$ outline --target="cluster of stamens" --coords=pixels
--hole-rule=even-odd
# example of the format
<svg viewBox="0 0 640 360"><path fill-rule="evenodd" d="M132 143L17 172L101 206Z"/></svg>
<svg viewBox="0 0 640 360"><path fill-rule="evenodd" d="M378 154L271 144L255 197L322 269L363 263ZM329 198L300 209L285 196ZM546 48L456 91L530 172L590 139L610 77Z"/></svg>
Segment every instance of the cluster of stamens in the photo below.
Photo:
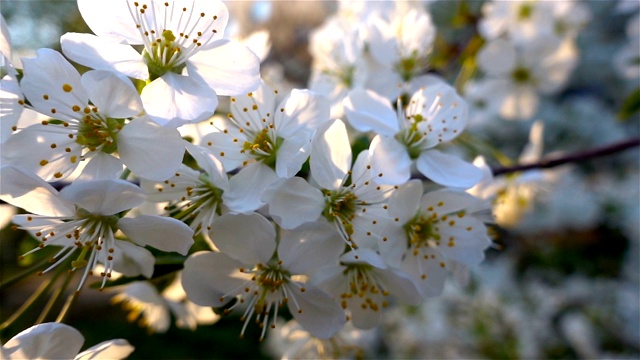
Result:
<svg viewBox="0 0 640 360"><path fill-rule="evenodd" d="M104 264L105 270L99 274L103 278L102 287L104 287L107 279L111 277L113 266L115 247L114 228L117 221L117 216L100 216L94 215L83 209L78 209L76 217L65 222L57 222L63 218L38 216L38 220L55 220L56 223L48 225L27 225L16 228L31 231L41 242L37 247L21 256L22 258L43 248L50 244L64 247L49 261L53 264L38 274L43 274L63 263L79 250L80 253L77 258L71 261L71 271L84 268L85 269L77 289L79 291L82 287L88 275L93 275L93 270L99 261ZM27 217L27 223L34 221L33 216Z"/></svg>
<svg viewBox="0 0 640 360"><path fill-rule="evenodd" d="M370 309L375 312L387 307L388 303L384 298L388 296L389 292L384 288L376 278L372 271L372 266L367 264L349 264L344 271L347 281L347 288L340 296L340 304L343 309L347 308L349 302L358 301L358 305L364 310Z"/></svg>
<svg viewBox="0 0 640 360"><path fill-rule="evenodd" d="M253 269L239 268L240 273L251 275L250 279L242 287L220 297L218 301L223 302L230 296L239 296L239 301L230 307L224 310L225 314L229 313L239 304L247 304L246 309L240 320L245 322L240 333L242 338L250 319L255 315L255 322L262 330L260 340L264 339L267 327L275 328L279 309L286 305L293 306L290 310L302 314L302 309L290 292L295 291L305 292L306 290L303 285L291 280L291 274L281 267L283 261L275 260L266 264L258 263Z"/></svg>
<svg viewBox="0 0 640 360"><path fill-rule="evenodd" d="M164 17L160 17L153 6L149 7L145 3L134 2L132 8L129 4L129 10L144 43L145 51L143 55L150 72L150 80L157 78L168 72L181 73L188 58L197 52L211 40L213 36L205 36L204 43L202 39L205 33L211 33L215 34L219 31L213 27L217 19L217 15L209 16L205 13L195 14L193 8L189 9L185 7L180 8L174 7L173 2L164 2ZM175 29L167 29L167 20L178 20L174 23ZM201 21L205 22L205 27L198 27Z"/></svg>
<svg viewBox="0 0 640 360"><path fill-rule="evenodd" d="M164 207L167 215L189 224L196 234L200 233L204 228L207 231L211 230L211 225L214 219L221 214L222 209L221 207L223 190L215 186L210 180L208 174L202 173L196 177L189 173L176 172L174 178L166 180L162 183L156 185L155 188L159 193L166 190L181 194L179 199ZM197 185L181 187L178 183L176 178L184 178L190 180L189 183Z"/></svg>

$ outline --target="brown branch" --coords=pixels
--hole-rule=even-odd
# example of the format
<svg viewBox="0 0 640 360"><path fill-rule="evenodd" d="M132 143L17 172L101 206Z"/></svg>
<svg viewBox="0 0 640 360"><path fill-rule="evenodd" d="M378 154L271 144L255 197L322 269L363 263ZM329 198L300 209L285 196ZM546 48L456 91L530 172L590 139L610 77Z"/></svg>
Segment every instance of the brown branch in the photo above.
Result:
<svg viewBox="0 0 640 360"><path fill-rule="evenodd" d="M598 157L614 154L631 148L640 146L640 138L634 138L617 143L597 148L562 156L554 156L541 159L539 162L527 164L519 164L514 166L494 168L492 171L493 175L496 176L521 171L536 169L543 169L550 168L564 164L569 163L579 162L592 159Z"/></svg>

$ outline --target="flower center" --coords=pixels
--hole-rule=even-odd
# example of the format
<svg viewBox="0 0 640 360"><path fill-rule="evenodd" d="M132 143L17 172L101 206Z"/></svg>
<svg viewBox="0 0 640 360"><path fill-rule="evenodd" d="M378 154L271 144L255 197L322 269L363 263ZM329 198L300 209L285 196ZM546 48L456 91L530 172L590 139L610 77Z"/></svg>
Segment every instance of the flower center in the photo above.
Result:
<svg viewBox="0 0 640 360"><path fill-rule="evenodd" d="M275 168L277 156L277 151L284 141L284 139L278 136L274 142L268 128L265 128L256 135L252 142L245 141L242 152L251 154L257 161L260 161L271 168Z"/></svg>
<svg viewBox="0 0 640 360"><path fill-rule="evenodd" d="M517 16L519 20L525 20L530 19L533 13L533 7L531 4L527 3L522 5L521 5L518 10L519 10Z"/></svg>
<svg viewBox="0 0 640 360"><path fill-rule="evenodd" d="M213 184L210 179L208 174L203 173L198 176L196 186L187 186L179 190L182 194L181 199L165 207L164 210L167 211L167 215L187 223L197 234L204 228L211 230L210 225L215 217L222 214L222 210L221 206L223 202L222 196L224 191ZM172 181L176 180L165 180L164 183L168 187L158 184L156 188L160 193L166 189L179 188L178 184ZM178 173L177 175L184 176L188 175Z"/></svg>
<svg viewBox="0 0 640 360"><path fill-rule="evenodd" d="M323 73L329 76L332 76L338 79L341 84L348 88L352 88L353 87L355 72L355 66L346 66L336 70L323 70Z"/></svg>
<svg viewBox="0 0 640 360"><path fill-rule="evenodd" d="M347 235L352 235L354 231L351 223L354 218L359 205L358 198L356 194L349 190L340 189L338 190L325 190L325 207L322 214L329 221L338 223L344 230Z"/></svg>
<svg viewBox="0 0 640 360"><path fill-rule="evenodd" d="M81 120L78 127L78 134L75 141L80 145L87 148L91 151L95 151L99 150L108 154L114 153L117 149L117 133L123 128L125 119L103 118L97 111L97 107L92 110L85 108L85 115Z"/></svg>
<svg viewBox="0 0 640 360"><path fill-rule="evenodd" d="M395 135L396 140L405 145L410 157L414 160L418 158L423 150L421 145L424 141L427 134L426 132L419 129L419 124L425 120L421 114L415 114L406 118L410 125L402 131Z"/></svg>
<svg viewBox="0 0 640 360"><path fill-rule="evenodd" d="M161 37L152 42L150 48L146 48L142 55L148 67L151 81L152 81L168 72L180 74L186 65L182 60L181 52L182 52L181 46L176 42L176 38L171 30L163 30L161 36Z"/></svg>
<svg viewBox="0 0 640 360"><path fill-rule="evenodd" d="M440 236L434 227L434 223L438 221L437 214L433 213L429 216L419 212L417 215L403 226L409 242L409 247L414 248L418 248L424 246L435 246L440 240Z"/></svg>
<svg viewBox="0 0 640 360"><path fill-rule="evenodd" d="M530 71L527 69L522 67L518 67L513 71L511 75L515 83L522 84L530 82L532 77Z"/></svg>

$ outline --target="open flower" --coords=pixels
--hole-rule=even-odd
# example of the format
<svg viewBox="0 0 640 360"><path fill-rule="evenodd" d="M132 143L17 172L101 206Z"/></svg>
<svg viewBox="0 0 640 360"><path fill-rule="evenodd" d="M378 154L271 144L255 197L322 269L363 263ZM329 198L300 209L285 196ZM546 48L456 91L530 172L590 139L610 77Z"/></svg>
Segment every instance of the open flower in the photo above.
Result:
<svg viewBox="0 0 640 360"><path fill-rule="evenodd" d="M71 174L82 160L90 162L84 170L85 177L93 179L118 177L125 165L140 177L158 180L163 180L171 176L181 164L184 152L184 143L177 130L161 127L140 114L143 110L139 95L130 81L112 72L99 70L89 71L82 75L58 52L48 49L39 49L35 58L23 59L24 75L20 84L25 96L35 110L52 118L23 129L4 143L2 150L3 163L22 167L37 174L47 180L59 180ZM29 151L24 151L25 146L29 146Z"/></svg>
<svg viewBox="0 0 640 360"><path fill-rule="evenodd" d="M46 272L57 266L74 254L79 256L71 264L73 270L84 269L78 290L82 287L87 277L99 262L106 268L101 274L103 287L114 269L128 276L142 275L151 277L155 260L152 254L141 246L149 245L164 251L175 251L185 255L193 242L193 232L188 226L177 220L158 216L141 215L135 218L121 217L121 214L144 202L144 193L139 187L122 180L102 180L86 182L75 182L59 192L41 179L14 167L4 166L0 169L0 174L3 180L0 192L0 199L30 212L33 214L14 216L13 221L19 229L27 230L37 239L41 241L40 245L26 254L34 252L46 246L62 246L61 250L54 256L52 265L43 272ZM115 234L121 230L132 242L117 239Z"/></svg>
<svg viewBox="0 0 640 360"><path fill-rule="evenodd" d="M106 341L91 347L84 351L79 353L84 342L84 338L79 331L72 327L61 323L42 323L33 326L19 333L4 344L0 350L1 358L9 360L40 359L72 359L76 360L103 359L107 360L123 359L133 352L134 348L125 339L117 339Z"/></svg>
<svg viewBox="0 0 640 360"><path fill-rule="evenodd" d="M411 167L414 162L421 173L436 183L446 186L468 188L476 184L481 179L481 172L474 166L453 155L438 151L435 147L454 139L463 131L467 123L468 111L466 102L455 91L452 87L434 77L430 77L426 86L414 93L405 109L400 104L397 114L393 109L389 101L371 91L353 90L345 100L345 109L350 125L361 131L375 131L378 135L372 141L370 147L374 172L383 174L378 181L389 184L402 184L410 178Z"/></svg>
<svg viewBox="0 0 640 360"><path fill-rule="evenodd" d="M284 180L276 183L265 192L264 199L269 205L269 212L277 223L288 230L302 224L324 218L338 230L347 244L353 248L362 246L377 249L378 243L393 240L401 229L386 214L386 202L394 187L389 185L379 185L374 180L384 175L372 170L369 153L366 149L360 153L352 167L352 155L345 124L340 120L334 120L320 126L314 136L310 161L311 173L315 186L298 177Z"/></svg>
<svg viewBox="0 0 640 360"><path fill-rule="evenodd" d="M448 190L431 191L423 195L423 186L419 180L412 180L399 187L389 201L389 215L398 220L405 230L404 242L385 252L394 266L398 266L417 280L422 296L431 296L438 295L442 292L448 269L453 269L457 264L468 265L476 265L484 259L484 251L491 243L482 220L482 212L490 207L489 203L474 197L467 193Z"/></svg>
<svg viewBox="0 0 640 360"><path fill-rule="evenodd" d="M240 299L232 307L242 304L247 306L242 318L245 322L242 334L253 315L262 329L262 339L268 327L275 328L279 307L287 305L294 318L308 331L320 338L328 338L341 329L345 322L345 314L329 295L312 285L302 281L296 275L309 275L323 265L325 261L336 260L343 248L339 238L323 229L327 224L316 223L291 231L283 232L277 244L275 227L263 215L254 214L226 214L216 219L211 235L212 239L221 252L199 252L192 255L186 261L182 279L182 283L189 299L198 305L220 307L235 299Z"/></svg>
<svg viewBox="0 0 640 360"><path fill-rule="evenodd" d="M257 90L246 95L231 98L231 113L223 124L217 125L219 131L211 133L203 138L201 145L213 152L229 171L242 166L239 172L229 180L229 188L232 195L228 199L227 205L235 211L242 212L254 211L265 204L260 198L266 188L280 178L291 178L300 170L304 162L309 158L312 134L319 125L329 120L330 106L328 101L322 96L307 90L293 90L280 104L276 105L276 90L272 90L263 83Z"/></svg>
<svg viewBox="0 0 640 360"><path fill-rule="evenodd" d="M367 43L369 50L374 60L370 72L376 76L369 76L367 87L391 100L399 96L403 86L424 72L428 65L428 56L432 48L436 32L429 13L420 7L415 7L408 10L397 8L391 14L388 19L379 14L372 16L369 22Z"/></svg>
<svg viewBox="0 0 640 360"><path fill-rule="evenodd" d="M62 36L61 43L64 54L78 63L97 69L118 71L130 77L148 81L141 95L147 114L160 125L179 126L185 123L204 120L212 115L217 105L217 95L235 95L249 92L259 85L259 60L256 55L243 45L222 38L228 21L228 10L222 2L217 0L185 2L144 0L139 1L79 0L78 5L84 20L96 35L69 33ZM138 53L131 45L143 45L143 53Z"/></svg>
<svg viewBox="0 0 640 360"><path fill-rule="evenodd" d="M313 281L339 301L343 309L349 309L351 322L357 329L371 329L378 325L382 316L383 309L390 305L390 296L396 297L406 304L417 305L422 301L418 288L413 278L400 270L390 267L380 255L371 249L364 249L357 252L349 252L341 256L339 263L325 266L314 276Z"/></svg>

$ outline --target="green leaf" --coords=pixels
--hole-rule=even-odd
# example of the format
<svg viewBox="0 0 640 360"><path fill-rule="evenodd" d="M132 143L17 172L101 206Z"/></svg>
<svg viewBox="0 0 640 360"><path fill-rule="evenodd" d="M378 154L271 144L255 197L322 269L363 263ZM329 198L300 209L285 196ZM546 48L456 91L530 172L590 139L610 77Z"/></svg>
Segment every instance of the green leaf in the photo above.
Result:
<svg viewBox="0 0 640 360"><path fill-rule="evenodd" d="M630 96L625 100L619 113L618 114L618 118L623 121L627 120L640 111L640 88L638 88L632 92Z"/></svg>

